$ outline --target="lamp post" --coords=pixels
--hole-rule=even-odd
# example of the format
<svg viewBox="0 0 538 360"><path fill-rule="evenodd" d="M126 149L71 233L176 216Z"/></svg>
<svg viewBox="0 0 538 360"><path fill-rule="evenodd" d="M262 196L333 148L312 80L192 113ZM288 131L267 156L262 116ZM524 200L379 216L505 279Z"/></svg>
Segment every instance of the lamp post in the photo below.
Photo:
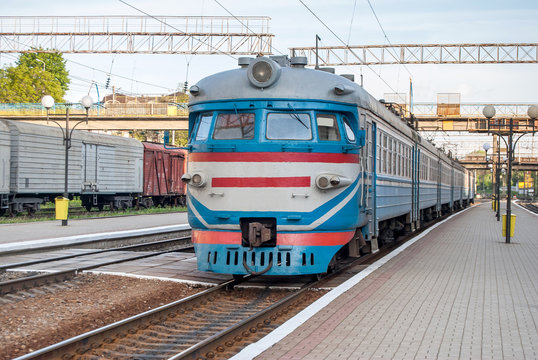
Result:
<svg viewBox="0 0 538 360"><path fill-rule="evenodd" d="M512 173L512 164L514 157L514 150L517 143L525 134L525 132L516 139L514 143L513 136L514 129L513 118L510 118L508 132L504 134L509 138L506 141L502 136L502 132L500 126L497 132L498 138L504 140L507 150L507 195L505 227L506 233L506 243L510 243L511 235L511 200L512 196L511 193L512 185L511 187ZM531 132L534 136L535 128L535 122L538 117L538 107L534 106L530 106L527 113L532 123L532 130ZM490 121L495 115L495 109L492 105L484 106L483 113L488 120L488 132L495 132L490 130ZM500 150L499 148L498 157L498 168L500 165ZM497 215L498 221L499 219L499 215ZM500 146L500 139L499 144Z"/></svg>
<svg viewBox="0 0 538 360"><path fill-rule="evenodd" d="M49 111L54 105L54 101L53 97L49 95L45 95L41 100L42 106L46 108L47 112L47 122L52 121L61 128L65 147L65 156L64 179L64 191L63 196L65 199L69 199L68 182L69 156L69 150L71 147L71 141L73 130L77 126L83 122L88 123L89 110L93 104L93 99L88 95L83 97L80 102L86 110L86 118L77 122L70 131L69 126L69 103L66 107L65 120L65 130L57 121L49 119ZM62 220L62 226L68 226L68 220Z"/></svg>
<svg viewBox="0 0 538 360"><path fill-rule="evenodd" d="M487 153L491 147L492 146L488 143L484 143L483 146L483 148L485 152L485 158L486 166L487 168L488 160ZM484 175L483 182L483 190L485 194L485 177Z"/></svg>

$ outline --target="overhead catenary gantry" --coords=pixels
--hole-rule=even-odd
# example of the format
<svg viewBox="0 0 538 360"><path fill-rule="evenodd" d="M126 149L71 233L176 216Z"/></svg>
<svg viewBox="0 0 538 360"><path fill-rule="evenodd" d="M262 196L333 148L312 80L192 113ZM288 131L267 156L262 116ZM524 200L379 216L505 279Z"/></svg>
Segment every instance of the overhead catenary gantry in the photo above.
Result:
<svg viewBox="0 0 538 360"><path fill-rule="evenodd" d="M319 64L323 66L366 65L407 64L483 64L532 63L538 63L538 43L485 43L481 44L419 44L375 45L326 46L318 47L317 55ZM312 66L316 65L316 47L295 47L289 49L291 56L307 56L308 64Z"/></svg>
<svg viewBox="0 0 538 360"><path fill-rule="evenodd" d="M269 33L270 17L260 16L240 16L236 17L216 16L157 16L153 17L141 16L0 16L0 53L46 52L79 53L167 54L217 54L262 55L271 54L273 34Z"/></svg>

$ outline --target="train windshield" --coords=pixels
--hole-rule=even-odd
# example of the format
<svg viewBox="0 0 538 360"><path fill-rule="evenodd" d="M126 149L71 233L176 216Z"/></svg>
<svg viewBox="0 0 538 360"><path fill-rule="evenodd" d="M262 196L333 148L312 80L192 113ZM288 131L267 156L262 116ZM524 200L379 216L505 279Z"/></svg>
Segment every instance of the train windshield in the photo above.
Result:
<svg viewBox="0 0 538 360"><path fill-rule="evenodd" d="M347 139L351 142L355 142L356 138L354 133L349 123L349 120L344 116L343 118L345 131Z"/></svg>
<svg viewBox="0 0 538 360"><path fill-rule="evenodd" d="M203 141L207 140L209 133L213 116L213 113L204 113L206 114L202 114L200 118L198 127L195 140L198 141Z"/></svg>
<svg viewBox="0 0 538 360"><path fill-rule="evenodd" d="M269 113L267 116L266 135L267 139L274 140L312 140L312 135L311 122L310 115L305 113Z"/></svg>
<svg viewBox="0 0 538 360"><path fill-rule="evenodd" d="M335 115L323 114L316 114L317 125L319 138L322 141L340 141L340 135L337 121Z"/></svg>
<svg viewBox="0 0 538 360"><path fill-rule="evenodd" d="M220 113L216 120L213 135L213 139L220 139L224 140L235 139L254 139L255 121L255 113Z"/></svg>

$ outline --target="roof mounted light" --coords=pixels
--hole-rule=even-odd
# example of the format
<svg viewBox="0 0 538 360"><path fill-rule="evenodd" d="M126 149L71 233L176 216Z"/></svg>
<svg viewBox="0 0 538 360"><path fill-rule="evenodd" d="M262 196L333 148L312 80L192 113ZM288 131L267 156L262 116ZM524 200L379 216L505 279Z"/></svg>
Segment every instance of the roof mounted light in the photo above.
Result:
<svg viewBox="0 0 538 360"><path fill-rule="evenodd" d="M196 85L194 85L190 87L189 91L191 95L195 96L199 95L200 91L199 87Z"/></svg>
<svg viewBox="0 0 538 360"><path fill-rule="evenodd" d="M293 67L296 67L303 68L308 64L307 57L300 56L296 56L291 58L290 62Z"/></svg>
<svg viewBox="0 0 538 360"><path fill-rule="evenodd" d="M252 58L248 57L239 57L238 60L238 65L242 68L247 68L250 63L252 60Z"/></svg>
<svg viewBox="0 0 538 360"><path fill-rule="evenodd" d="M339 84L334 87L334 93L337 95L345 95L353 93L355 89L351 86L346 84Z"/></svg>
<svg viewBox="0 0 538 360"><path fill-rule="evenodd" d="M272 85L277 81L280 76L281 71L281 67L274 61L268 58L264 57L260 57L251 61L247 72L250 83L255 86L261 88L266 88Z"/></svg>

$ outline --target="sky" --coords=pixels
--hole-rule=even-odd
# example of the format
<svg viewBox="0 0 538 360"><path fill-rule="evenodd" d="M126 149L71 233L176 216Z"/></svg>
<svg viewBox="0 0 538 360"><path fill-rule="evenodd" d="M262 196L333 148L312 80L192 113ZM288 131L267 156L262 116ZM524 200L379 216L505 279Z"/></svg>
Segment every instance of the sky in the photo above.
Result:
<svg viewBox="0 0 538 360"><path fill-rule="evenodd" d="M302 0L340 38L352 45L376 44L416 44L501 43L538 43L538 0L523 0L515 2L494 0L369 0L388 38L379 26L367 0ZM336 73L354 73L356 79L363 73L365 89L378 99L386 93L409 91L409 77L413 82L414 103L436 103L438 93L460 93L462 103L538 103L538 64L494 64L474 65L414 65L350 66L337 68ZM237 67L237 59L223 55L120 55L64 54L71 77L71 87L66 96L69 101L77 101L89 93L96 100L97 95L93 81L103 84L107 81L107 73L111 72L111 84L121 91L140 94L164 94L182 87L186 80L192 85L205 76ZM230 16L269 16L275 54L289 54L289 47L314 46L316 34L320 36L322 46L343 45L299 0L201 0L195 1L173 0L123 0L131 5L154 16ZM73 16L106 15L144 15L118 0L95 0L91 2L58 0L28 0L14 1L0 0L0 15L5 16ZM14 55L0 54L0 67L14 62ZM101 98L112 91L101 85L99 89Z"/></svg>
<svg viewBox="0 0 538 360"><path fill-rule="evenodd" d="M370 0L391 44L484 43L503 43L538 42L538 2L534 0L511 2L506 1L416 0L403 1L389 0ZM508 103L538 103L538 64L517 64L497 65L478 65L390 65L363 67L353 66L337 68L337 73L364 74L364 88L377 98L382 98L386 92L409 92L409 77L413 80L414 102L435 102L437 93L461 93L461 102ZM65 54L68 69L73 78L67 100L76 101L89 92L92 97L97 98L95 88L90 88L91 80L106 83L107 72L111 71L111 84L127 92L145 94L162 94L175 89L186 80L192 85L202 78L216 72L236 68L237 60L224 55L119 55ZM316 33L320 36L322 45L341 45L338 39L314 17L299 0L218 0L233 15L267 16L271 17L270 30L275 36L273 40L274 52L288 54L288 48L296 46L314 46ZM336 35L353 45L388 43L371 10L367 0L302 0ZM91 2L56 0L46 1L23 0L15 2L0 0L0 13L4 16L34 16L143 15L118 0L95 0ZM124 0L130 4L152 15L201 16L230 16L215 0L188 1L158 0L152 1ZM14 55L1 54L0 61L1 66L14 62ZM100 97L112 91L101 86ZM380 75L390 87L380 80L376 74ZM126 80L114 75L119 75L135 80ZM82 66L77 63L92 67L97 70ZM187 60L190 64L187 76ZM150 86L140 82L158 85Z"/></svg>

